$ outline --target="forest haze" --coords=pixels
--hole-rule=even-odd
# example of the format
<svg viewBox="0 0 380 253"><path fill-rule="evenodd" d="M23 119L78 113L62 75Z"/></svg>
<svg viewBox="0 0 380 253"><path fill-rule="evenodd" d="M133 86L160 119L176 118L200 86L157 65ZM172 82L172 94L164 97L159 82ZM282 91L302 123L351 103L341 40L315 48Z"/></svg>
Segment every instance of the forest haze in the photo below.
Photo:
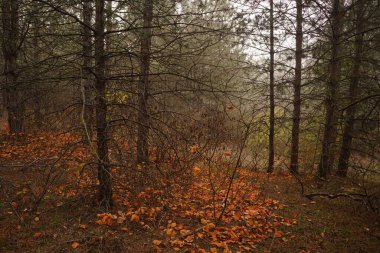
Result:
<svg viewBox="0 0 380 253"><path fill-rule="evenodd" d="M166 0L0 0L1 9L0 92L0 252L232 252L377 252L380 248L380 4L375 0Z"/></svg>

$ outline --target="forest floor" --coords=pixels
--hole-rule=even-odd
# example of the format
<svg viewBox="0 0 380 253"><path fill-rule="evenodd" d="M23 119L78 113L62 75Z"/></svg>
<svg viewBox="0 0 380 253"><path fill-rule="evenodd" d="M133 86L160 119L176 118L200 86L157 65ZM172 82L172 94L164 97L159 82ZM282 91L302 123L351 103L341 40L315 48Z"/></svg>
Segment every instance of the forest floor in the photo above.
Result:
<svg viewBox="0 0 380 253"><path fill-rule="evenodd" d="M129 186L130 176L121 169L113 168L114 184L114 206L107 212L96 204L96 175L92 169L83 169L88 156L85 147L78 146L78 138L64 133L59 138L53 133L28 138L24 141L3 140L0 145L0 252L201 252L380 252L380 215L369 210L363 203L346 198L328 199L317 197L310 200L301 195L299 183L290 175L273 173L269 178L266 173L254 172L240 167L229 192L228 178L211 173L200 165L190 169L192 178L182 181L163 181L153 187L143 187L139 193L132 194ZM304 182L310 192L336 192L340 189L354 187L349 181L332 177L324 183L311 178ZM228 194L228 202L224 201Z"/></svg>

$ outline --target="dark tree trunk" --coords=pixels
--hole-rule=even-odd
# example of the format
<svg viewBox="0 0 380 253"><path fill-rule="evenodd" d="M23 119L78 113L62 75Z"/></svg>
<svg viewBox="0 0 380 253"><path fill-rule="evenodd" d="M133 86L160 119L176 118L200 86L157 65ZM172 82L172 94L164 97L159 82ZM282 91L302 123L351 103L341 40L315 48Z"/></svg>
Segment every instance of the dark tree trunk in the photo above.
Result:
<svg viewBox="0 0 380 253"><path fill-rule="evenodd" d="M33 72L34 76L33 95L34 122L37 129L41 129L42 125L41 99L42 99L40 92L40 70L39 66L41 59L39 40L40 36L40 29L41 23L38 14L38 5L35 3L33 6L33 57L34 63Z"/></svg>
<svg viewBox="0 0 380 253"><path fill-rule="evenodd" d="M330 173L329 169L331 168L331 148L334 143L335 139L336 124L335 123L337 107L337 100L340 77L340 61L339 57L340 53L340 39L341 21L340 0L333 0L333 7L331 17L332 30L331 49L331 56L329 70L329 82L327 83L326 106L326 110L324 132L322 144L322 148L321 157L319 165L319 171L318 173L319 177L324 178Z"/></svg>
<svg viewBox="0 0 380 253"><path fill-rule="evenodd" d="M4 95L4 100L8 114L8 121L10 133L20 133L23 131L24 107L24 103L21 98L20 85L18 82L18 73L17 64L18 46L19 18L18 16L19 0L3 0L1 4L2 10L3 37L2 42L2 46L4 62L4 74L5 78Z"/></svg>
<svg viewBox="0 0 380 253"><path fill-rule="evenodd" d="M296 61L295 72L294 86L293 113L292 140L291 145L291 155L290 170L294 173L298 173L298 167L299 145L299 130L300 126L301 104L301 81L302 75L301 77L302 71L302 41L303 43L302 20L303 16L302 11L302 0L297 0L296 5L297 5L296 28L296 48L295 57Z"/></svg>
<svg viewBox="0 0 380 253"><path fill-rule="evenodd" d="M355 50L354 62L353 63L352 72L349 89L349 96L350 104L353 104L357 99L358 88L360 76L360 66L362 61L363 43L363 35L364 37L363 28L364 0L357 0L356 23ZM348 165L350 156L351 146L353 135L354 128L355 110L355 104L347 108L346 117L344 125L343 136L343 140L339 160L337 174L338 176L347 177Z"/></svg>
<svg viewBox="0 0 380 253"><path fill-rule="evenodd" d="M149 118L148 109L148 105L147 105L149 93L149 82L150 60L150 53L152 34L151 28L152 24L153 12L153 0L144 0L144 27L142 36L141 41L141 52L140 59L141 57L140 68L141 68L138 88L139 100L138 124L137 149L137 164L147 164L149 156L148 151Z"/></svg>
<svg viewBox="0 0 380 253"><path fill-rule="evenodd" d="M110 0L107 2L106 9L106 21L105 28L107 32L110 32L112 30L113 26L113 19L112 21L113 15L113 7L112 9L113 2ZM112 48L111 49L112 39L112 35L111 33L107 33L105 39L106 46L105 47L106 53L108 56L111 52ZM111 57L107 57L106 60L106 76L108 80L111 74L111 70L113 63L111 60L112 59Z"/></svg>
<svg viewBox="0 0 380 253"><path fill-rule="evenodd" d="M105 45L105 35L104 31L105 27L105 13L104 9L105 4L105 0L96 0L95 5L96 10L95 25L95 65L96 87L96 120L97 142L98 168L99 190L100 202L102 206L109 208L112 204L112 180L110 172L108 155L107 134L107 107L105 95L106 88L105 69L105 55L104 51Z"/></svg>
<svg viewBox="0 0 380 253"><path fill-rule="evenodd" d="M82 8L83 22L85 25L82 26L82 51L83 55L82 72L82 97L83 101L82 118L84 126L86 137L91 139L93 134L93 104L94 100L91 67L92 69L92 32L90 28L91 26L92 12L93 12L91 0L85 0L82 2L83 6Z"/></svg>
<svg viewBox="0 0 380 253"><path fill-rule="evenodd" d="M274 137L275 119L274 110L275 112L274 95L274 29L273 6L273 0L270 0L270 115L269 138L269 149L268 166L267 171L268 173L272 173L274 169Z"/></svg>

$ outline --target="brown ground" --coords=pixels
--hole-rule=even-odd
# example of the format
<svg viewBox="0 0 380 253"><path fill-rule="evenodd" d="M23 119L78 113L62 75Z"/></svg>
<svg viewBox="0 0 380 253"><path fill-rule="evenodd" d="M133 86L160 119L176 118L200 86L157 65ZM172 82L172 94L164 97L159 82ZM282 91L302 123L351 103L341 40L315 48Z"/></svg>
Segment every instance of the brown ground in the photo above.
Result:
<svg viewBox="0 0 380 253"><path fill-rule="evenodd" d="M317 197L312 201L300 195L299 186L294 180L286 180L282 177L273 176L273 181L264 185L261 194L281 201L286 207L275 212L284 217L296 217L297 222L295 225L283 228L284 238L269 238L258 244L255 252L369 252L379 252L380 246L380 215L367 210L365 205L346 198L328 199ZM1 230L0 235L0 252L153 252L152 239L161 239L160 230L145 230L138 226L129 226L128 232L123 232L94 224L96 214L102 212L87 198L74 198L59 207L42 206L41 211L28 219L32 220L20 225L17 217L3 198L0 208L0 221ZM76 249L71 248L73 242L77 242L81 245ZM78 228L79 224L91 224L85 229ZM163 252L174 252L171 247L163 248Z"/></svg>
<svg viewBox="0 0 380 253"><path fill-rule="evenodd" d="M207 209L212 210L212 196L207 189L207 170L197 169L193 171L197 178L189 181L195 184L205 179L205 190L197 186L180 193L180 188L172 187L170 195L167 191L144 190L149 198L131 199L125 186L129 183L125 171L113 171L116 180L114 186L117 205L109 212L120 217L118 211L124 215L138 206L161 207L159 214L138 213L142 220L135 222L131 221L132 213L119 223L115 218L110 225L95 223L101 219L96 215L105 212L96 204L94 175L91 170L87 173L80 173L83 163L88 157L83 147L69 149L75 141L75 137L63 135L63 139L58 141L54 133L43 137L46 141L43 146L23 144L20 149L8 143L0 145L0 252L78 252L135 252L175 252L175 247L170 246L166 232L170 224L174 221L188 229L199 228L202 219L209 217L210 211L202 212ZM368 209L367 204L346 198L328 199L318 196L311 201L300 194L300 187L297 181L289 175L273 175L269 180L266 173L254 173L246 171L237 176L235 187L232 192L237 195L235 204L229 203L229 218L224 220L214 229L216 233L220 227L230 232L239 225L251 231L230 243L230 252L243 252L242 246L254 238L252 247L244 252L340 252L380 252L380 215ZM328 181L305 180L306 192L324 192L335 193L356 188L348 181L331 176ZM177 252L209 252L213 247L223 253L223 247L212 245L209 239L214 232L202 226L200 232L207 237L189 242L185 247L179 248ZM45 171L50 171L56 178L46 192L36 213L24 208L30 209L35 201L30 193L34 191L35 199L44 189L40 187L50 174ZM230 211L247 210L242 208L251 208L258 215L247 220L236 218ZM196 221L194 214L179 215L181 211L191 210L199 213ZM219 195L215 195L220 210L223 191ZM193 244L206 251L190 251ZM154 247L153 240L160 240L160 247ZM46 167L34 166L37 162L50 165ZM54 143L47 151L45 148L47 143ZM36 143L41 143L41 137L36 138ZM192 204L194 209L185 209ZM208 225L214 222L210 217ZM256 225L248 225L254 221ZM177 235L182 231L178 228Z"/></svg>

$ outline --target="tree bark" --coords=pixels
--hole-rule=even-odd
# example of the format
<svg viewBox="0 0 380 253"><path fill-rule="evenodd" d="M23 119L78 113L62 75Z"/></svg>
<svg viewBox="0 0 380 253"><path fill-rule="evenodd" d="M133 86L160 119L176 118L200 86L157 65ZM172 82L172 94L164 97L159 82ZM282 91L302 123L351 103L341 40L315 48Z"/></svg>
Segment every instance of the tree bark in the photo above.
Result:
<svg viewBox="0 0 380 253"><path fill-rule="evenodd" d="M296 47L295 58L296 62L295 69L294 90L293 109L293 119L292 134L291 151L291 155L290 170L294 173L298 173L299 168L298 164L299 150L299 131L300 125L301 103L301 95L302 61L302 44L303 40L302 23L303 16L302 11L302 0L297 0L296 5L297 10L296 23Z"/></svg>
<svg viewBox="0 0 380 253"><path fill-rule="evenodd" d="M18 76L17 61L19 42L19 18L18 14L19 4L19 0L3 0L1 5L2 9L3 38L2 42L2 46L4 62L4 74L5 78L4 95L4 100L8 114L8 121L10 133L21 133L23 130L24 110L25 112L24 103L21 98L20 83L18 83Z"/></svg>
<svg viewBox="0 0 380 253"><path fill-rule="evenodd" d="M38 15L38 6L36 2L33 6L33 13L32 11L33 19L33 29L34 27L33 34L33 58L34 62L33 71L34 78L33 84L34 82L33 89L33 98L34 106L33 104L34 116L34 121L36 128L40 130L42 126L41 98L42 98L40 92L40 80L39 78L40 74L40 70L39 66L41 59L39 40L40 34L40 30L41 22Z"/></svg>
<svg viewBox="0 0 380 253"><path fill-rule="evenodd" d="M331 148L335 141L335 136L336 126L335 122L337 109L337 100L340 78L340 61L339 57L340 53L341 19L341 13L340 9L341 7L340 0L333 0L333 7L331 15L332 34L331 43L331 54L329 74L329 81L327 84L327 92L325 104L326 104L326 110L324 132L322 144L322 148L321 157L319 165L318 176L324 178L330 173L329 169L331 168Z"/></svg>
<svg viewBox="0 0 380 253"><path fill-rule="evenodd" d="M349 92L349 103L352 104L357 100L358 87L360 78L360 66L362 61L363 43L363 39L364 35L363 30L364 0L357 0L356 23L355 50L354 63L353 61L352 73L350 81ZM355 105L348 107L346 114L346 117L344 125L343 138L340 154L337 173L338 176L345 177L347 176L349 159L350 158L352 141L354 129L355 111Z"/></svg>
<svg viewBox="0 0 380 253"><path fill-rule="evenodd" d="M90 28L91 27L92 13L93 12L91 0L85 0L81 3L83 4L82 10L83 22L85 25L82 26L82 52L83 56L82 69L82 93L83 105L84 107L82 111L83 115L84 127L85 133L88 138L92 138L93 132L93 102L94 98L93 91L92 75L91 71L92 65L92 32Z"/></svg>
<svg viewBox="0 0 380 253"><path fill-rule="evenodd" d="M151 28L152 24L153 14L153 0L144 0L144 12L143 16L144 24L143 32L141 40L140 70L140 75L138 89L138 96L139 100L138 105L139 109L138 116L138 125L137 148L137 163L141 165L142 164L147 164L149 159L148 148L149 120L148 108L149 84L150 60L151 55L150 54L152 34Z"/></svg>
<svg viewBox="0 0 380 253"><path fill-rule="evenodd" d="M112 180L110 172L109 163L107 139L107 107L105 95L106 88L105 69L105 35L104 31L105 27L105 7L105 0L96 0L95 5L96 10L95 23L95 57L96 95L96 120L97 142L98 168L99 190L100 204L106 208L109 208L112 204Z"/></svg>
<svg viewBox="0 0 380 253"><path fill-rule="evenodd" d="M268 166L267 171L268 173L272 173L274 169L274 137L275 119L274 110L275 112L274 95L274 29L273 6L273 0L270 0L270 115L269 138L269 147Z"/></svg>

